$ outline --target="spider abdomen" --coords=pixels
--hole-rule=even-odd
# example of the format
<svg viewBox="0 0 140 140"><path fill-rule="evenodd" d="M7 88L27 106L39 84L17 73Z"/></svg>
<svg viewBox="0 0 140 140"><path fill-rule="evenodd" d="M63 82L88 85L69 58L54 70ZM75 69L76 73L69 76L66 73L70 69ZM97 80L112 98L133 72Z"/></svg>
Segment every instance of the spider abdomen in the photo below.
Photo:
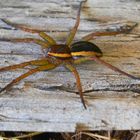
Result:
<svg viewBox="0 0 140 140"><path fill-rule="evenodd" d="M49 48L48 55L51 56L61 59L67 59L72 58L71 52L69 47L67 45L61 44L58 45L57 43L56 45L54 45Z"/></svg>
<svg viewBox="0 0 140 140"><path fill-rule="evenodd" d="M80 42L73 43L71 46L71 52L72 56L98 56L98 57L102 56L102 52L99 47L92 43L87 41L78 41Z"/></svg>

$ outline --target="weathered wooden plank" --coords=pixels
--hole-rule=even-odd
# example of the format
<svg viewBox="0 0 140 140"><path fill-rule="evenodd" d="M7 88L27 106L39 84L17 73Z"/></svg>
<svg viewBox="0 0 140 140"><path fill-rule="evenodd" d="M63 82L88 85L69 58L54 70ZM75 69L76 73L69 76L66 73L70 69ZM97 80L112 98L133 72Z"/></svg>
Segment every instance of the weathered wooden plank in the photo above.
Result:
<svg viewBox="0 0 140 140"><path fill-rule="evenodd" d="M81 79L84 90L91 91L85 94L85 100L88 107L86 111L81 104L79 96L75 94L76 88L75 81L70 72L66 68L61 67L49 72L41 72L29 77L18 84L10 91L0 97L0 130L21 131L30 131L73 132L76 130L109 130L113 129L117 130L134 129L140 129L140 100L139 96L140 92L140 81L130 79L93 62L89 62L77 66ZM123 26L129 25L136 22L139 25L129 34L123 34L111 37L105 37L97 38L94 42L101 48L104 53L103 59L127 72L140 77L140 46L140 28L139 24L140 18L140 12L139 14L140 5L139 1L134 1L104 0L88 0L83 8L79 30L76 36L75 40L79 39L83 36L93 31L116 30ZM7 0L5 1L0 1L0 18L6 18L17 23L23 23L44 29L59 42L63 43L66 38L68 32L74 24L79 2L78 0L61 1L51 0L46 1L44 0L25 0L21 1L13 0L14 1ZM31 43L18 43L18 44L0 41L0 67L1 67L39 58L42 54L39 46ZM0 38L5 37L39 37L34 35L12 28L1 21L0 24ZM0 73L0 87L2 87L11 81L12 79L25 72L27 70L17 70L10 72L6 72Z"/></svg>

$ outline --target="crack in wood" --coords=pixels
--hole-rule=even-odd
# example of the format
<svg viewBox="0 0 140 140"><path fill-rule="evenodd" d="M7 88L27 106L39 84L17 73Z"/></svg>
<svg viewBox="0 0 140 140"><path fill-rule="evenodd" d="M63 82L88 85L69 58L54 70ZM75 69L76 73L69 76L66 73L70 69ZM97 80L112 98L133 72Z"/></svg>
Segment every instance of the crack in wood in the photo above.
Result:
<svg viewBox="0 0 140 140"><path fill-rule="evenodd" d="M139 93L140 95L140 84L130 84L128 85L112 85L109 87L105 87L100 89L96 89L84 90L83 94L84 93L86 93L98 91L112 91L123 92L121 93L126 92L130 92ZM51 91L58 90L67 92L79 94L79 93L73 90L69 89L69 88L62 85L56 85L48 87L44 86L46 87L40 86L34 86L34 88L36 88L40 90Z"/></svg>

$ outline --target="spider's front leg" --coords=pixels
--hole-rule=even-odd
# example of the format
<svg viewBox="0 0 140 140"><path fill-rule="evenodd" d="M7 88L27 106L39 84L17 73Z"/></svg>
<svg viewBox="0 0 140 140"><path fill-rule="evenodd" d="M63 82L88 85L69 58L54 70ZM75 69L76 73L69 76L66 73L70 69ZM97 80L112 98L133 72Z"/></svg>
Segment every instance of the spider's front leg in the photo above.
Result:
<svg viewBox="0 0 140 140"><path fill-rule="evenodd" d="M0 68L0 71L13 70L19 68L24 68L26 66L31 65L38 66L35 68L30 70L26 73L18 77L11 82L6 86L0 90L0 93L6 90L6 91L10 89L13 85L14 84L15 84L25 78L37 72L43 71L46 70L50 70L56 68L60 63L55 64L50 62L49 59L49 58L47 59L37 60L26 62L19 64L11 66L3 67L5 68Z"/></svg>
<svg viewBox="0 0 140 140"><path fill-rule="evenodd" d="M3 41L17 43L23 43L21 42L26 43L34 43L40 45L42 50L49 47L51 45L46 42L42 40L33 38L0 38L0 41Z"/></svg>
<svg viewBox="0 0 140 140"><path fill-rule="evenodd" d="M2 21L11 26L17 29L23 30L23 31L31 33L36 33L42 38L46 41L48 41L46 42L50 45L52 45L56 44L56 41L50 36L45 33L45 30L38 29L30 27L26 26L28 25L21 24L17 24L10 21L6 19L1 19ZM37 43L42 41L38 39L37 39L31 38L31 41L35 41L33 42L39 44ZM25 41L26 43L28 39L29 41L28 37ZM23 39L22 42L24 42L24 41ZM18 38L17 41L18 43Z"/></svg>
<svg viewBox="0 0 140 140"><path fill-rule="evenodd" d="M68 36L66 42L66 46L67 44L70 48L70 45L72 42L74 38L78 28L80 21L80 15L82 7L82 4L88 0L84 0L86 1L82 1L80 4L79 9L77 14L76 21L74 26L71 30Z"/></svg>
<svg viewBox="0 0 140 140"><path fill-rule="evenodd" d="M35 60L29 61L18 64L8 66L0 68L0 72L12 70L19 69L23 68L30 65L31 66L40 66L49 64L48 59L47 58L43 58L45 59Z"/></svg>
<svg viewBox="0 0 140 140"><path fill-rule="evenodd" d="M26 32L35 33L43 32L46 30L36 29L23 24L18 24L10 21L6 19L1 19L2 21L8 25L9 25L17 29L18 29L22 30Z"/></svg>

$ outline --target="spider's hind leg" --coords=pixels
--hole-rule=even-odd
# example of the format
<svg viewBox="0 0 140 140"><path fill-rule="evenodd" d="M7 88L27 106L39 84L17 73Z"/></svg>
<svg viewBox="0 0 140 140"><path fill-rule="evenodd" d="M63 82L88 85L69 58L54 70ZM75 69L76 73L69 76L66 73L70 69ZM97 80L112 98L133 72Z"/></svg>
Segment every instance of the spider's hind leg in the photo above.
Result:
<svg viewBox="0 0 140 140"><path fill-rule="evenodd" d="M83 95L82 87L79 74L78 73L75 67L71 64L66 64L66 67L72 72L75 77L78 91L79 91L79 94L83 105L86 110L86 106L85 101Z"/></svg>
<svg viewBox="0 0 140 140"><path fill-rule="evenodd" d="M123 71L116 67L104 61L97 57L92 57L88 59L90 60L94 60L94 61L107 67L114 71L115 71L121 74L136 80L140 80L140 77L136 77Z"/></svg>
<svg viewBox="0 0 140 140"><path fill-rule="evenodd" d="M105 66L114 71L126 76L136 80L140 80L140 77L137 77L127 73L128 72L125 72L114 66L106 62L98 57L94 56L95 57L85 57L79 58L75 60L74 59L74 64L78 64L88 61L94 61Z"/></svg>

